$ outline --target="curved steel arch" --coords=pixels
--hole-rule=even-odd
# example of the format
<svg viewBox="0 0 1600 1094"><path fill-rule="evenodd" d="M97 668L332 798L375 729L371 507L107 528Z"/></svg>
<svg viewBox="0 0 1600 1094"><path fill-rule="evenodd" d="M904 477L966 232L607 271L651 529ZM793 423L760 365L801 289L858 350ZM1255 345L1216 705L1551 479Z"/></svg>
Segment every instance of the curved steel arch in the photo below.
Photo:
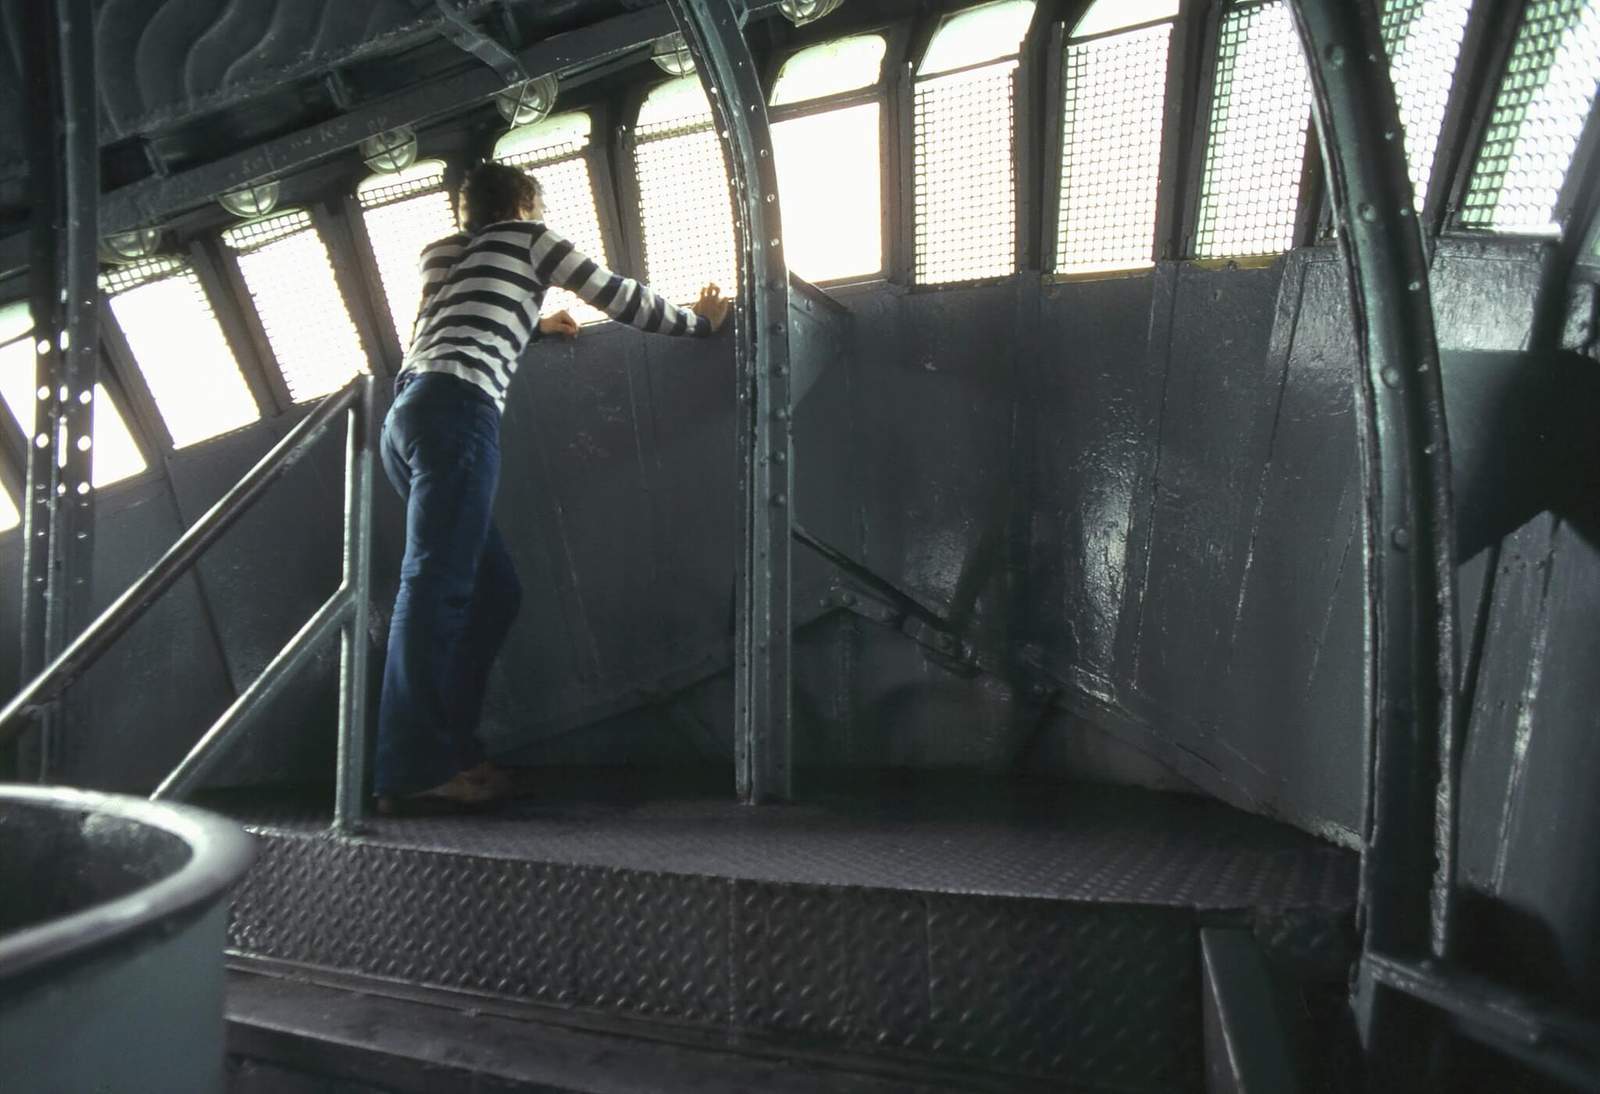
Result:
<svg viewBox="0 0 1600 1094"><path fill-rule="evenodd" d="M1315 116L1347 274L1362 363L1357 375L1357 417L1366 502L1364 526L1366 670L1369 696L1368 815L1362 874L1364 957L1357 997L1358 1017L1369 1057L1394 1078L1418 1066L1425 1055L1416 1023L1423 1012L1370 976L1369 959L1392 957L1414 962L1447 957L1451 944L1455 844L1458 647L1450 454L1426 256L1413 202L1396 99L1374 6L1345 0L1289 0L1312 78Z"/></svg>
<svg viewBox="0 0 1600 1094"><path fill-rule="evenodd" d="M738 266L736 318L741 543L737 569L735 657L735 729L737 781L739 797L751 804L791 796L790 572L793 466L790 426L792 399L788 330L789 278L784 256L773 144L757 68L742 32L741 8L732 0L666 0L688 42L714 110L732 186Z"/></svg>

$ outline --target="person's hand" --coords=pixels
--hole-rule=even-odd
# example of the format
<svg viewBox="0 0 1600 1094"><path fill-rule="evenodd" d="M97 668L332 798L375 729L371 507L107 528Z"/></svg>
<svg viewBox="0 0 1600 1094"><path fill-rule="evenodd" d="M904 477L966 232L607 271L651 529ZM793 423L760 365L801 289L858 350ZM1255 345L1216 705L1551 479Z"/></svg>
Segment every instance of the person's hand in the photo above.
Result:
<svg viewBox="0 0 1600 1094"><path fill-rule="evenodd" d="M548 336L553 335L570 338L574 338L579 334L580 326L567 310L563 310L549 316L540 318L538 325L541 335Z"/></svg>
<svg viewBox="0 0 1600 1094"><path fill-rule="evenodd" d="M713 283L705 286L701 291L700 296L692 308L697 314L708 319L713 332L719 331L726 319L731 307L731 301L722 298L720 287Z"/></svg>

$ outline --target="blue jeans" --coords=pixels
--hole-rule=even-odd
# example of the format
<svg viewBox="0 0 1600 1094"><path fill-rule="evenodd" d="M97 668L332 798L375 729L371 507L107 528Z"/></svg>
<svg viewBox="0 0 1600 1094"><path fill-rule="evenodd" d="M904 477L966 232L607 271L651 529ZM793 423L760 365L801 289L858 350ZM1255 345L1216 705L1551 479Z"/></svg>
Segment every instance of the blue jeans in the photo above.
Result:
<svg viewBox="0 0 1600 1094"><path fill-rule="evenodd" d="M446 374L426 373L406 379L385 420L380 447L385 473L406 503L406 541L399 588L392 618L380 705L375 788L380 795L399 795L433 787L482 761L485 755L476 734L490 669L520 606L521 588L511 559L491 516L499 469L499 412L490 400L466 382Z"/></svg>

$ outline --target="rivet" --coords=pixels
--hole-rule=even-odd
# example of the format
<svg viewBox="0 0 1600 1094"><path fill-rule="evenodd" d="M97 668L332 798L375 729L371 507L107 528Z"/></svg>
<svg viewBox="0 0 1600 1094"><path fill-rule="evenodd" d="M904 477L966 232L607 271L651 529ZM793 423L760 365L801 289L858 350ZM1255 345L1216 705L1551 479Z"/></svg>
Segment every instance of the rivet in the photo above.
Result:
<svg viewBox="0 0 1600 1094"><path fill-rule="evenodd" d="M1407 288L1409 292L1419 292L1423 288L1421 280L1413 280L1408 283Z"/></svg>
<svg viewBox="0 0 1600 1094"><path fill-rule="evenodd" d="M1378 218L1376 209L1371 205L1363 202L1358 208L1358 214L1361 219L1367 222L1375 222Z"/></svg>
<svg viewBox="0 0 1600 1094"><path fill-rule="evenodd" d="M840 598L841 603L847 607L855 605L857 597L852 593L846 591Z"/></svg>
<svg viewBox="0 0 1600 1094"><path fill-rule="evenodd" d="M772 334L779 335L785 334L786 326L782 321L772 323L770 330Z"/></svg>
<svg viewBox="0 0 1600 1094"><path fill-rule="evenodd" d="M772 371L772 375L776 377L785 377L788 373L787 366L780 364L773 367Z"/></svg>
<svg viewBox="0 0 1600 1094"><path fill-rule="evenodd" d="M782 451L775 451L772 455L772 461L777 464L781 465L786 462L786 452Z"/></svg>
<svg viewBox="0 0 1600 1094"><path fill-rule="evenodd" d="M1403 551L1408 550L1410 543L1410 538L1409 531L1405 526L1401 526L1394 529L1391 535L1391 540L1396 549Z"/></svg>
<svg viewBox="0 0 1600 1094"><path fill-rule="evenodd" d="M1384 383L1388 387L1396 389L1400 387L1402 380L1401 372L1396 368L1391 366L1382 370L1381 376Z"/></svg>
<svg viewBox="0 0 1600 1094"><path fill-rule="evenodd" d="M1328 47L1325 51L1325 55L1329 64L1335 67L1342 67L1345 60L1345 52L1343 47L1335 44Z"/></svg>
<svg viewBox="0 0 1600 1094"><path fill-rule="evenodd" d="M790 417L790 413L788 407L779 407L773 412L773 416L776 420L784 422L788 421Z"/></svg>
<svg viewBox="0 0 1600 1094"><path fill-rule="evenodd" d="M772 496L772 503L774 507L781 508L786 506L787 502L787 498L786 494L780 492Z"/></svg>

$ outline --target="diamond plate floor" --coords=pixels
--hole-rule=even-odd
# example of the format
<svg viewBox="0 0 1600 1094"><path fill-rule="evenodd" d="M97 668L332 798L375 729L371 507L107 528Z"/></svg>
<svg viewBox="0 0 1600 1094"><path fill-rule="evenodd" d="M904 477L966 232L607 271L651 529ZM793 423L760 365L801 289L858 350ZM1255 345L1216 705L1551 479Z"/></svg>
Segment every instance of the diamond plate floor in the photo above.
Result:
<svg viewBox="0 0 1600 1094"><path fill-rule="evenodd" d="M716 791L612 773L537 772L524 777L525 798L488 818L378 821L358 839L328 836L326 809L273 795L223 796L203 803L238 817L263 838L262 857L236 898L229 942L236 953L404 985L692 1029L737 1043L770 1042L1058 1081L1075 1089L1193 1091L1200 1084L1198 926L1204 919L1251 923L1272 952L1342 956L1355 896L1356 857L1286 827L1200 799L1108 787L990 783L940 777L837 785L796 806L741 808Z"/></svg>
<svg viewBox="0 0 1600 1094"><path fill-rule="evenodd" d="M373 845L497 858L762 881L1212 909L1307 908L1342 913L1354 904L1357 856L1280 824L1196 797L1097 785L1006 783L944 777L855 783L816 794L803 804L748 809L703 786L684 787L626 773L534 772L523 775L524 797L491 815L477 818L373 819L362 841ZM325 831L331 814L327 806L302 797L268 793L223 795L204 801L262 833L303 835Z"/></svg>

